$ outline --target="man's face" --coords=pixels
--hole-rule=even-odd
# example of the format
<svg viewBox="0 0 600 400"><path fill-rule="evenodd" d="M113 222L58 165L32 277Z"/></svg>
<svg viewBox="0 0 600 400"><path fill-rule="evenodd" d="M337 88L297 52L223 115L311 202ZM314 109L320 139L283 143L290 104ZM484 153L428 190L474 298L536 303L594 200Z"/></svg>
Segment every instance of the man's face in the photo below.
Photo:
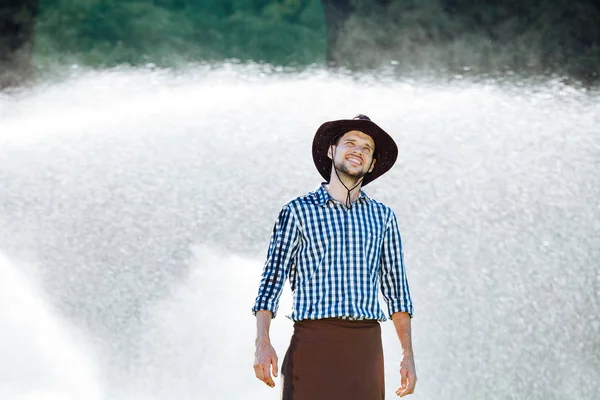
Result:
<svg viewBox="0 0 600 400"><path fill-rule="evenodd" d="M375 149L375 145L373 140L370 136L358 131L349 131L338 140L337 145L330 146L328 153L329 158L334 159L334 164L337 170L347 175L358 179L363 176L372 171L376 161L373 157Z"/></svg>

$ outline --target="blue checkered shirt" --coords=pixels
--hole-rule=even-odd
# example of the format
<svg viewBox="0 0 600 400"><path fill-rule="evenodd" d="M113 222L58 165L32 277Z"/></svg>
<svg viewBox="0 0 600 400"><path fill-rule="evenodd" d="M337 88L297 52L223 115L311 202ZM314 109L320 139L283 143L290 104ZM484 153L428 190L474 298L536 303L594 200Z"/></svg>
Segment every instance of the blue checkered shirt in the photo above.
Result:
<svg viewBox="0 0 600 400"><path fill-rule="evenodd" d="M322 185L315 191L291 201L282 208L273 230L257 297L252 311L269 310L276 316L284 283L289 277L293 298L293 307L288 317L293 320L332 318L385 320L386 316L380 306L378 296L378 286L387 304L388 315L398 312L414 313L404 266L401 239L395 215L390 208L370 198L363 191L349 209L331 197Z"/></svg>

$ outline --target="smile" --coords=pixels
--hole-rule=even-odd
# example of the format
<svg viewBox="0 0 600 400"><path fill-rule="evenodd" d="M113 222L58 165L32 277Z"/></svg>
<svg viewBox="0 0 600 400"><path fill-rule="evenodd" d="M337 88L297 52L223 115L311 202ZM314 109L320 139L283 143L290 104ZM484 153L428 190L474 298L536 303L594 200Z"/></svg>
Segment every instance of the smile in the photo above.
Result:
<svg viewBox="0 0 600 400"><path fill-rule="evenodd" d="M351 163L355 165L362 165L363 163L362 159L358 157L354 156L347 156L346 159L347 160Z"/></svg>

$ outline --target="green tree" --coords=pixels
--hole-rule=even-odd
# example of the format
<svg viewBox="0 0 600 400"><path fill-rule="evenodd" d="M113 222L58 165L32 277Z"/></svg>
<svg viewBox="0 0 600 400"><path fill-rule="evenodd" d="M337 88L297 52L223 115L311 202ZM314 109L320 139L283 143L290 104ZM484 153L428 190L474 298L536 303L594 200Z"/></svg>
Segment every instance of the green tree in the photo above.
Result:
<svg viewBox="0 0 600 400"><path fill-rule="evenodd" d="M182 61L210 60L215 61L231 58L260 61L281 64L305 64L324 61L325 47L325 26L319 0L204 0L200 1L180 0L159 0L151 1L129 0L44 0L42 4L37 29L38 38L37 53L40 60L55 58L58 62L75 61L90 65L109 66L123 63L134 64L150 62L161 65L169 65Z"/></svg>

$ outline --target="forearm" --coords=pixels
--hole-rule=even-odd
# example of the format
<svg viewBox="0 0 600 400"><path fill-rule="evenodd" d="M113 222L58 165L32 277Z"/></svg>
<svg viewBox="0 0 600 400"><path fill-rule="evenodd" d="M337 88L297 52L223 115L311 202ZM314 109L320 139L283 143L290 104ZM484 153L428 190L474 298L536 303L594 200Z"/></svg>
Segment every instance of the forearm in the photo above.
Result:
<svg viewBox="0 0 600 400"><path fill-rule="evenodd" d="M273 315L271 311L265 310L260 310L256 312L257 326L257 333L256 342L264 340L270 342L269 332L271 320Z"/></svg>
<svg viewBox="0 0 600 400"><path fill-rule="evenodd" d="M409 314L405 312L397 312L392 314L391 318L394 324L395 329L401 345L403 357L413 357L413 352L411 334L411 318Z"/></svg>

